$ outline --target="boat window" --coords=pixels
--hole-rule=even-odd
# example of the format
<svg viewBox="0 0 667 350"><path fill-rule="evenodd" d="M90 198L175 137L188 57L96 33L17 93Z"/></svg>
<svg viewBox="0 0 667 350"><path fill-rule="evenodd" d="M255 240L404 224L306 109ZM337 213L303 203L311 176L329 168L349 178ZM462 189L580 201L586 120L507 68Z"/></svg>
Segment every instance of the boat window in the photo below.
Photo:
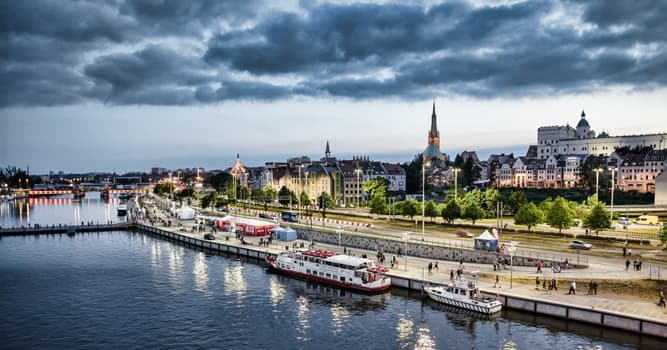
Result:
<svg viewBox="0 0 667 350"><path fill-rule="evenodd" d="M308 268L306 271L307 274L310 274L311 272L310 268L309 270Z"/></svg>
<svg viewBox="0 0 667 350"><path fill-rule="evenodd" d="M460 290L460 295L466 295L465 291L464 290Z"/></svg>
<svg viewBox="0 0 667 350"><path fill-rule="evenodd" d="M452 289L451 287L447 289L447 292L451 292L449 293L453 292L453 287Z"/></svg>
<svg viewBox="0 0 667 350"><path fill-rule="evenodd" d="M341 276L340 279L341 282L345 282L345 277L343 276Z"/></svg>
<svg viewBox="0 0 667 350"><path fill-rule="evenodd" d="M337 280L338 278L338 276L337 275L333 275L333 279Z"/></svg>
<svg viewBox="0 0 667 350"><path fill-rule="evenodd" d="M319 275L322 277L324 277L324 273L323 272L319 272Z"/></svg>
<svg viewBox="0 0 667 350"><path fill-rule="evenodd" d="M331 274L327 273L326 276L327 278L331 278Z"/></svg>

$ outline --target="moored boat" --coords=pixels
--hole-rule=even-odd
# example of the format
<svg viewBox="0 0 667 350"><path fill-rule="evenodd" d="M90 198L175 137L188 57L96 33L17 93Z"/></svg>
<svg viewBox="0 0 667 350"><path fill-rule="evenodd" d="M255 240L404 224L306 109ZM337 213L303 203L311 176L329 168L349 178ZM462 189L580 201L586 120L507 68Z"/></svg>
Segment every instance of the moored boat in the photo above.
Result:
<svg viewBox="0 0 667 350"><path fill-rule="evenodd" d="M127 205L125 204L119 204L117 208L117 215L119 216L123 216L127 215Z"/></svg>
<svg viewBox="0 0 667 350"><path fill-rule="evenodd" d="M351 256L323 250L294 250L282 254L267 256L266 261L271 269L283 274L321 283L340 288L369 293L380 293L388 290L391 286L391 279L384 275L388 269L376 265L374 261L370 259Z"/></svg>
<svg viewBox="0 0 667 350"><path fill-rule="evenodd" d="M493 298L485 297L481 296L475 280L470 281L462 278L455 280L447 286L425 286L424 290L432 300L445 304L490 315L502 311L502 302Z"/></svg>

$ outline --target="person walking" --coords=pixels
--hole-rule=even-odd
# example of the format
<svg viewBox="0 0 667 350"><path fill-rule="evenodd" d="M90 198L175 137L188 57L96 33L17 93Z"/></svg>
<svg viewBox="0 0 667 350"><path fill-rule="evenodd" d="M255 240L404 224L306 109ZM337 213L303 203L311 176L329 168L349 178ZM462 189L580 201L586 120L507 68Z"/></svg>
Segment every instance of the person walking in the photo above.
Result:
<svg viewBox="0 0 667 350"><path fill-rule="evenodd" d="M535 289L538 290L539 290L539 287L540 281L538 276L536 276L536 280L535 281L536 285Z"/></svg>
<svg viewBox="0 0 667 350"><path fill-rule="evenodd" d="M592 279L589 283L589 289L587 295L592 295L593 293L593 285L594 283Z"/></svg>
<svg viewBox="0 0 667 350"><path fill-rule="evenodd" d="M558 290L557 285L557 281L554 277L552 280L552 287L554 290Z"/></svg>
<svg viewBox="0 0 667 350"><path fill-rule="evenodd" d="M659 306L660 306L664 308L666 307L664 294L663 291L661 291L659 297L658 307Z"/></svg>
<svg viewBox="0 0 667 350"><path fill-rule="evenodd" d="M428 273L431 274L432 272L433 264L430 262L429 261L428 268Z"/></svg>
<svg viewBox="0 0 667 350"><path fill-rule="evenodd" d="M537 271L536 273L542 273L542 261L538 261L536 265Z"/></svg>
<svg viewBox="0 0 667 350"><path fill-rule="evenodd" d="M542 283L542 285L543 289L547 289L547 278L543 278Z"/></svg>
<svg viewBox="0 0 667 350"><path fill-rule="evenodd" d="M628 258L625 263L626 267L626 271L628 271L630 265L630 261Z"/></svg>
<svg viewBox="0 0 667 350"><path fill-rule="evenodd" d="M436 260L434 263L434 267L437 271L439 269L438 264L438 263Z"/></svg>
<svg viewBox="0 0 667 350"><path fill-rule="evenodd" d="M494 288L498 287L499 288L500 288L499 281L499 275L497 274L496 273Z"/></svg>
<svg viewBox="0 0 667 350"><path fill-rule="evenodd" d="M576 285L575 281L571 281L569 286L569 290L568 295L572 294L575 295L576 295Z"/></svg>
<svg viewBox="0 0 667 350"><path fill-rule="evenodd" d="M450 272L450 280L454 280L454 271L453 268Z"/></svg>

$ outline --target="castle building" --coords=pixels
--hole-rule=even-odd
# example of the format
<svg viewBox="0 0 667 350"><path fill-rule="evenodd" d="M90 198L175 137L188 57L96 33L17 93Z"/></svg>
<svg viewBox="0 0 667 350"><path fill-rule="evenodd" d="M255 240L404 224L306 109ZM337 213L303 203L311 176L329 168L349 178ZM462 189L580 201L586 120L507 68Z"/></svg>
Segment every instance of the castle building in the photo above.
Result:
<svg viewBox="0 0 667 350"><path fill-rule="evenodd" d="M667 133L615 136L611 136L605 132L601 132L598 136L591 128L584 111L582 111L580 119L575 129L568 124L565 126L546 126L538 128L537 135L537 157L541 159L545 159L552 155L574 154L585 155L608 156L618 148L625 147L631 148L640 147L651 147L657 150L663 149L667 147Z"/></svg>

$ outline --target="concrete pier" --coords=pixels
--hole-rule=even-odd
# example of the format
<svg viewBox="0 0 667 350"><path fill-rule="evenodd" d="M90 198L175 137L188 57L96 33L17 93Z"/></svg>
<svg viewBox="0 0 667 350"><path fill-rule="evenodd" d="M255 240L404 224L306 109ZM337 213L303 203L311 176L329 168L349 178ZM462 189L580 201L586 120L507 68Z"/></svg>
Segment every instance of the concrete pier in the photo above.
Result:
<svg viewBox="0 0 667 350"><path fill-rule="evenodd" d="M7 228L0 229L0 236L38 235L45 234L56 234L86 232L117 231L115 230L131 230L136 228L135 222L131 221L129 222L115 223L111 224L71 225L57 225L33 227Z"/></svg>

